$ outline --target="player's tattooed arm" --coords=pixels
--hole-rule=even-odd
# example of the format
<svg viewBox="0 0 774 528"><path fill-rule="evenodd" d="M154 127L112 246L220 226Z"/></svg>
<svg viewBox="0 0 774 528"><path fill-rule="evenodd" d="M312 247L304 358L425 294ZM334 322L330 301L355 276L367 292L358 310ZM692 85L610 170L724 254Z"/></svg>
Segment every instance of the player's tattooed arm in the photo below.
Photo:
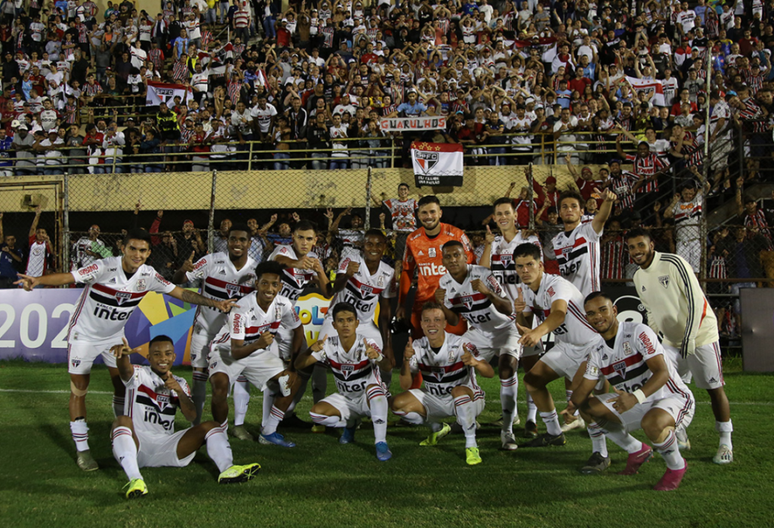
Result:
<svg viewBox="0 0 774 528"><path fill-rule="evenodd" d="M205 297L196 292L177 287L169 293L169 295L185 302L192 304L217 308L223 312L228 313L232 307L236 305L237 301L233 299L218 301Z"/></svg>

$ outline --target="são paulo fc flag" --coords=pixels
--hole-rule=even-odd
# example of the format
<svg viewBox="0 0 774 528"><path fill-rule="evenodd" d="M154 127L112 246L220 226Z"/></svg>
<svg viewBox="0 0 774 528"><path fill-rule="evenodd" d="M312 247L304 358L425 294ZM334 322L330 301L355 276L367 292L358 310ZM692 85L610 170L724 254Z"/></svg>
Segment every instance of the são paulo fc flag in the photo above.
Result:
<svg viewBox="0 0 774 528"><path fill-rule="evenodd" d="M411 146L411 154L414 173L417 186L463 186L463 148L461 144L453 144L418 142L413 142Z"/></svg>
<svg viewBox="0 0 774 528"><path fill-rule="evenodd" d="M653 92L653 96L649 101L655 106L666 106L661 82L653 79L649 80L635 78L627 76L626 79L630 84L636 93L644 92L649 94Z"/></svg>
<svg viewBox="0 0 774 528"><path fill-rule="evenodd" d="M174 97L179 95L183 102L193 97L192 90L184 85L180 84L166 83L147 81L147 85L146 106L158 106L163 102L172 107Z"/></svg>

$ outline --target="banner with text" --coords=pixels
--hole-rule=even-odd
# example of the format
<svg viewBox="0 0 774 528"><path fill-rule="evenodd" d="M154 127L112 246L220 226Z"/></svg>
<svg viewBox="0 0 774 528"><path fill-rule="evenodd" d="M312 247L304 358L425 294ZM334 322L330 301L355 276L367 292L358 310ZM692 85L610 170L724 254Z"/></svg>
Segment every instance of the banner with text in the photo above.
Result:
<svg viewBox="0 0 774 528"><path fill-rule="evenodd" d="M416 186L463 186L463 145L457 144L414 142L411 146L411 154Z"/></svg>
<svg viewBox="0 0 774 528"><path fill-rule="evenodd" d="M433 117L399 118L382 118L379 125L381 130L386 132L393 131L420 131L442 129L446 129L447 119L445 116L437 116Z"/></svg>
<svg viewBox="0 0 774 528"><path fill-rule="evenodd" d="M180 96L182 101L193 98L193 93L191 88L181 84L165 83L147 81L147 86L146 105L151 106L158 106L162 103L166 103L171 107L175 96Z"/></svg>

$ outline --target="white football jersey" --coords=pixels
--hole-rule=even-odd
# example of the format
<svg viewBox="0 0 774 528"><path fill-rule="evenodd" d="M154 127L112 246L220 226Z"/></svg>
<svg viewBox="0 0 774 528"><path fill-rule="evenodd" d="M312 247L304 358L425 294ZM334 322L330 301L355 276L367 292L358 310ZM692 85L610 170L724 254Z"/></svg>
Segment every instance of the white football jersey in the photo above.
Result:
<svg viewBox="0 0 774 528"><path fill-rule="evenodd" d="M191 281L198 279L203 279L200 293L205 297L217 300L238 299L254 291L256 261L249 257L242 269L237 270L229 257L228 253L219 252L204 256L194 264L194 270L186 273L186 280ZM228 315L213 307L198 306L194 321L194 327L200 327L206 332L212 334L217 332L227 323Z"/></svg>
<svg viewBox="0 0 774 528"><path fill-rule="evenodd" d="M486 332L493 332L501 328L514 324L515 316L504 314L498 311L488 297L474 289L471 282L479 278L493 294L505 298L507 297L497 280L489 269L481 266L468 264L467 269L467 275L462 284L458 283L449 272L442 276L439 282L439 288L446 290L444 306L464 318L474 327Z"/></svg>
<svg viewBox="0 0 774 528"><path fill-rule="evenodd" d="M252 293L241 298L236 306L232 308L228 315L228 324L224 325L213 340L213 345L228 346L231 339L235 339L250 343L258 340L264 332L268 331L276 336L280 327L287 329L295 329L301 325L292 302L287 298L277 295L265 312L256 300L256 294ZM278 352L278 344L276 338L268 348L254 351L251 356L268 351Z"/></svg>
<svg viewBox="0 0 774 528"><path fill-rule="evenodd" d="M317 361L330 366L334 376L336 385L339 393L346 397L355 398L364 394L368 386L373 384L382 385L376 361L367 358L364 338L371 347L381 350L375 341L365 338L361 334L357 334L354 344L350 350L344 350L338 335L328 338L324 344L322 351L310 353Z"/></svg>
<svg viewBox="0 0 774 528"><path fill-rule="evenodd" d="M561 275L577 287L584 296L600 289L600 240L601 234L595 231L591 222L582 222L569 234L563 231L559 233L553 238L552 242L557 261L559 265Z"/></svg>
<svg viewBox="0 0 774 528"><path fill-rule="evenodd" d="M359 322L366 322L372 320L380 298L391 298L396 296L396 290L394 278L394 268L381 261L377 270L372 276L363 258L359 255L344 259L340 262L338 273L344 275L349 262L355 262L360 264L358 272L348 279L343 290L335 294L331 302L326 316L332 316L334 306L340 302L346 302L352 304L356 309Z"/></svg>
<svg viewBox="0 0 774 528"><path fill-rule="evenodd" d="M306 285L315 280L316 274L314 270L292 268L288 267L284 271L282 278L283 286L280 295L292 301L294 305ZM276 260L276 257L281 256L294 260L298 260L297 255L292 245L283 245L275 248L267 260L271 261ZM318 258L317 254L311 251L306 255L311 258Z"/></svg>
<svg viewBox="0 0 774 528"><path fill-rule="evenodd" d="M81 295L77 306L69 321L68 340L99 341L122 333L125 324L144 296L150 291L161 293L169 293L176 288L157 273L153 267L143 264L131 277L127 277L122 267L122 257L111 257L96 262L91 265L72 272L75 282L87 284Z"/></svg>
<svg viewBox="0 0 774 528"><path fill-rule="evenodd" d="M124 406L124 413L131 418L135 432L139 435L143 433L160 434L174 434L175 415L179 404L178 394L174 391L166 388L164 380L147 365L135 365L132 379L123 382L127 390ZM186 381L182 378L170 373L177 381L185 392L186 396L191 397L189 386Z"/></svg>
<svg viewBox="0 0 774 528"><path fill-rule="evenodd" d="M695 242L697 245L701 243L700 223L702 214L703 200L702 195L698 192L692 201L685 203L682 199L675 203L673 210L675 225L675 237L677 241L684 242Z"/></svg>
<svg viewBox="0 0 774 528"><path fill-rule="evenodd" d="M425 391L436 396L450 396L451 392L454 387L463 385L475 390L480 390L476 384L475 369L467 366L462 362L462 355L467 351L480 360L479 352L473 344L466 341L460 336L446 333L444 343L437 351L430 347L429 342L426 337L413 341L413 348L416 354L410 358L409 363L412 374L422 371Z"/></svg>
<svg viewBox="0 0 774 528"><path fill-rule="evenodd" d="M520 281L516 271L513 255L514 250L520 245L526 243L530 243L534 244L540 248L542 262L542 246L537 236L533 236L523 237L522 231L518 231L515 237L508 243L503 236L497 236L491 245L490 256L490 270L502 287L504 291L511 300L515 299L517 295L517 290L516 286Z"/></svg>
<svg viewBox="0 0 774 528"><path fill-rule="evenodd" d="M689 399L690 390L678 374L672 360L664 354L664 349L653 330L646 325L634 322L620 322L618 332L612 349L603 341L590 352L584 377L591 380L596 380L603 375L616 389L631 393L642 388L652 375L646 363L649 359L659 355L663 357L669 372L669 379L665 385L646 399L650 401L655 401L675 395Z"/></svg>
<svg viewBox="0 0 774 528"><path fill-rule="evenodd" d="M537 293L533 292L529 287L522 283L517 286L523 291L523 297L527 307L524 313L533 313L542 323L550 314L552 303L560 299L567 303L567 312L564 322L553 331L557 342L564 342L574 346L584 347L602 338L590 325L586 319L583 307L585 298L577 288L567 280L557 275L544 273Z"/></svg>
<svg viewBox="0 0 774 528"><path fill-rule="evenodd" d="M357 229L339 229L337 237L342 241L343 248L341 254L342 258L346 257L350 257L359 251L363 244L364 236L364 231Z"/></svg>
<svg viewBox="0 0 774 528"><path fill-rule="evenodd" d="M93 241L87 237L82 237L73 245L73 266L70 270L74 271L80 268L89 266L101 258L102 257L89 255L86 251L91 251L94 243L104 248L105 245L103 241L98 239Z"/></svg>

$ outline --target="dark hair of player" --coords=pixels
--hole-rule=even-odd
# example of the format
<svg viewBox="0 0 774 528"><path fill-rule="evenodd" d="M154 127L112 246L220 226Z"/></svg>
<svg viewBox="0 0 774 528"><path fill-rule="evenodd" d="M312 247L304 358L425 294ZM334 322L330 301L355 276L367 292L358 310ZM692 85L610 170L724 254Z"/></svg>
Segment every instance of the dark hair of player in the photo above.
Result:
<svg viewBox="0 0 774 528"><path fill-rule="evenodd" d="M405 183L400 183L398 187L398 189L402 189L400 188L405 187L407 189L409 189L409 185Z"/></svg>
<svg viewBox="0 0 774 528"><path fill-rule="evenodd" d="M154 344L159 343L163 343L167 342L172 344L174 345L173 341L169 336L165 335L159 335L155 337L149 342L149 348L153 346Z"/></svg>
<svg viewBox="0 0 774 528"><path fill-rule="evenodd" d="M643 228L634 228L628 231L625 236L625 240L627 241L633 238L641 237L645 237L652 241L652 237L649 230Z"/></svg>
<svg viewBox="0 0 774 528"><path fill-rule="evenodd" d="M245 232L249 235L251 232L247 225L242 223L233 223L228 232L229 236L233 231L241 232Z"/></svg>
<svg viewBox="0 0 774 528"><path fill-rule="evenodd" d="M432 310L442 310L443 312L441 305L433 301L429 301L429 302L424 303L421 309L421 313L424 313L425 311Z"/></svg>
<svg viewBox="0 0 774 528"><path fill-rule="evenodd" d="M265 261L256 266L255 270L256 278L256 282L260 280L260 279L263 274L275 274L281 276L283 272L286 267L285 265L275 261Z"/></svg>
<svg viewBox="0 0 774 528"><path fill-rule="evenodd" d="M541 257L541 252L540 248L536 245L532 243L524 243L517 246L514 251L512 257L514 260L518 258L532 257L539 262Z"/></svg>
<svg viewBox="0 0 774 528"><path fill-rule="evenodd" d="M565 199L576 199L581 207L585 204L585 200L584 200L582 195L578 192L573 190L568 190L561 193L557 204L560 208L562 203Z"/></svg>
<svg viewBox="0 0 774 528"><path fill-rule="evenodd" d="M150 247L152 245L150 232L140 228L136 228L128 231L124 238L123 242L124 246L128 244L130 240L134 240L143 241L147 242Z"/></svg>
<svg viewBox="0 0 774 528"><path fill-rule="evenodd" d="M317 229L315 225L311 221L305 220L300 220L294 227L293 232L302 231L306 231L311 230L317 233Z"/></svg>
<svg viewBox="0 0 774 528"><path fill-rule="evenodd" d="M365 232L364 237L365 238L372 236L380 237L383 241L386 241L386 236L381 230L374 228L372 228Z"/></svg>
<svg viewBox="0 0 774 528"><path fill-rule="evenodd" d="M433 204L437 204L440 208L440 203L437 197L433 195L427 195L429 196L424 196L419 200L418 204L418 208L422 208L424 205Z"/></svg>
<svg viewBox="0 0 774 528"><path fill-rule="evenodd" d="M332 312L334 322L335 321L339 313L348 312L353 313L357 318L357 311L355 307L351 303L345 302L340 302L335 305Z"/></svg>
<svg viewBox="0 0 774 528"><path fill-rule="evenodd" d="M460 241L456 240L451 240L442 245L442 251L456 247L461 247L464 251L464 247L463 245Z"/></svg>
<svg viewBox="0 0 774 528"><path fill-rule="evenodd" d="M584 305L589 302L597 298L601 298L610 301L613 305L613 299L609 295L604 292L600 291L595 291L586 296L584 300Z"/></svg>
<svg viewBox="0 0 774 528"><path fill-rule="evenodd" d="M493 205L493 209L500 205L507 204L511 206L512 209L513 207L513 203L512 199L505 197L503 197L496 200Z"/></svg>

